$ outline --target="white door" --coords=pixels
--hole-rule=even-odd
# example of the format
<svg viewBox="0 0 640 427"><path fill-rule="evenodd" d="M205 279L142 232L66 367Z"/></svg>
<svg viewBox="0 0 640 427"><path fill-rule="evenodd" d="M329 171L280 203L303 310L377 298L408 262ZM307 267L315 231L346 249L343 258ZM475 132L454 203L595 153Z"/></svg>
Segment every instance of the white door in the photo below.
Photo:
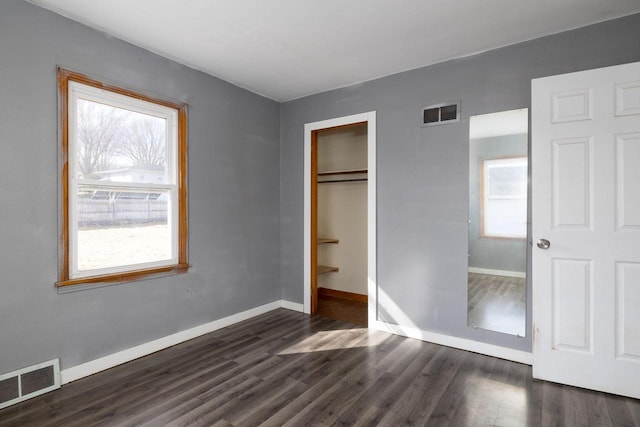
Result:
<svg viewBox="0 0 640 427"><path fill-rule="evenodd" d="M640 398L640 62L532 80L532 226L533 246L532 269L533 291L533 377L541 379Z"/></svg>

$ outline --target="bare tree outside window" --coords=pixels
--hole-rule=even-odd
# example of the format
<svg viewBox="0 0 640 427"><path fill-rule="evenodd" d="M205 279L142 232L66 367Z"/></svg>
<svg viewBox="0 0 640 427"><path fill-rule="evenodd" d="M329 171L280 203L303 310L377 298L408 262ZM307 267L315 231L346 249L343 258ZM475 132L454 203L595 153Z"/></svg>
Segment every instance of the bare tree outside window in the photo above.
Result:
<svg viewBox="0 0 640 427"><path fill-rule="evenodd" d="M116 155L118 142L126 112L125 110L120 109L82 99L78 99L77 113L77 134L78 138L77 153L78 171L81 176L87 178L96 178L94 173L114 167L114 156Z"/></svg>
<svg viewBox="0 0 640 427"><path fill-rule="evenodd" d="M139 165L147 165L164 166L166 162L166 144L165 123L164 119L80 99L78 103L78 148L77 152L78 170L82 177L87 178L99 179L99 172L120 167Z"/></svg>
<svg viewBox="0 0 640 427"><path fill-rule="evenodd" d="M122 139L118 145L118 151L121 156L131 161L132 164L145 165L165 165L166 161L166 148L165 125L164 120L152 117L141 117L129 121L123 129Z"/></svg>
<svg viewBox="0 0 640 427"><path fill-rule="evenodd" d="M168 191L153 188L146 191L142 189L129 190L118 187L109 187L107 182L113 182L166 184L168 179L165 173L167 158L166 118L83 99L77 99L77 169L79 178L96 182L92 184L85 183L80 187L76 204L76 225L78 229L78 270L116 266L137 260L150 261L170 258L168 218ZM127 243L134 236L136 244Z"/></svg>

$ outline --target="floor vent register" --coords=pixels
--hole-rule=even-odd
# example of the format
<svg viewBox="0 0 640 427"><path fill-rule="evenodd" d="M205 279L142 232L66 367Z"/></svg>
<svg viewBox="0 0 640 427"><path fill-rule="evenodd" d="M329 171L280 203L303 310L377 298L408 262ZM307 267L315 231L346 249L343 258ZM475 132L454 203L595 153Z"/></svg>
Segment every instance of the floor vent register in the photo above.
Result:
<svg viewBox="0 0 640 427"><path fill-rule="evenodd" d="M0 375L0 409L4 408L17 403L56 389L60 387L60 378L59 359L55 359L50 361L24 368L15 371Z"/></svg>

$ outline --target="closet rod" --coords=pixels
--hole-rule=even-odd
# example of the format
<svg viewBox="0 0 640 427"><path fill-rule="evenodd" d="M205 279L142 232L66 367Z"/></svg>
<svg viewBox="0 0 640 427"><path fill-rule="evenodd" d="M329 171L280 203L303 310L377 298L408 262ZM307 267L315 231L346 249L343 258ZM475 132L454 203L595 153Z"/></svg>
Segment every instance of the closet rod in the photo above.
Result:
<svg viewBox="0 0 640 427"><path fill-rule="evenodd" d="M366 178L361 178L359 179L354 179L334 180L328 180L318 181L318 184L328 183L332 183L351 182L359 182L368 181L368 179Z"/></svg>
<svg viewBox="0 0 640 427"><path fill-rule="evenodd" d="M366 169L355 169L353 170L342 170L332 171L318 172L317 175L320 176L338 175L355 174L365 174L369 171Z"/></svg>

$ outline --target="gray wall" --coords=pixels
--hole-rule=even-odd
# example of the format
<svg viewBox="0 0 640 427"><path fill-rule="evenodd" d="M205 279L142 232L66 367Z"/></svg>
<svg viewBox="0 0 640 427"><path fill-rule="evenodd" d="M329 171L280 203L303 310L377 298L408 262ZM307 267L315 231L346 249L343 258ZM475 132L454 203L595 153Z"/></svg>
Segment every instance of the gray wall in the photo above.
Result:
<svg viewBox="0 0 640 427"><path fill-rule="evenodd" d="M480 54L386 77L377 80L284 103L281 107L281 260L282 298L301 303L303 298L303 129L305 123L373 110L377 110L377 143L378 285L397 305L412 324L420 329L453 335L524 350L531 350L531 337L521 338L467 327L466 315L467 277L468 157L468 118L472 115L529 107L530 101L530 80L534 78L640 60L640 14ZM421 107L445 101L462 101L462 121L457 124L421 128L419 121ZM395 321L393 316L381 310L384 320Z"/></svg>
<svg viewBox="0 0 640 427"><path fill-rule="evenodd" d="M279 104L118 40L20 0L0 1L0 183L0 272L0 373L58 357L66 368L241 311L280 299L279 190ZM56 69L58 65L101 78L153 96L189 104L189 258L193 268L186 274L116 285L58 292L54 286L57 277L58 227L57 102Z"/></svg>
<svg viewBox="0 0 640 427"><path fill-rule="evenodd" d="M481 178L481 168L479 163L483 160L501 157L528 156L528 134L523 134L474 139L469 141L469 238L468 243L469 267L521 272L526 272L527 258L527 246L526 239L511 239L481 238L481 214L480 210L482 193L480 188Z"/></svg>
<svg viewBox="0 0 640 427"><path fill-rule="evenodd" d="M529 106L531 78L640 60L640 15L629 17L312 96L281 105L128 44L20 0L0 1L0 141L4 149L0 161L0 270L0 373L58 357L66 368L281 298L301 303L303 294L303 123L372 110L378 111L378 283L414 325L422 329L528 350L532 341L466 327L467 210L468 206L468 116ZM189 255L193 266L187 274L116 285L56 291L58 238L58 163L56 65L73 69L154 96L189 104ZM459 124L422 128L418 121L421 107L445 100L462 100L463 120Z"/></svg>

